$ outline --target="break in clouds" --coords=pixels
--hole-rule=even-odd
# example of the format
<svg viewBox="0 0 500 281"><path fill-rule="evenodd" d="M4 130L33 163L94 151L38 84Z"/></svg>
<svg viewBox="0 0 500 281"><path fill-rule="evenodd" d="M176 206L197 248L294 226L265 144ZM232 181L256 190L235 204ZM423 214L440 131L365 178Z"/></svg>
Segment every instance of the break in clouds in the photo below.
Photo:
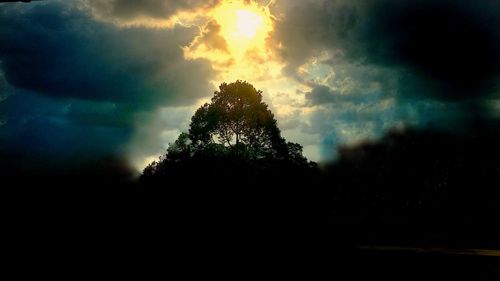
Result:
<svg viewBox="0 0 500 281"><path fill-rule="evenodd" d="M197 44L227 50L226 38L219 36L220 26L209 17L209 11L224 1L131 1L111 0L49 1L35 3L0 3L0 155L3 165L33 169L70 169L104 162L121 167L138 168L149 159L156 158L189 122L189 118L200 103L211 96L225 69L205 57L186 58L186 48L195 48ZM240 77L262 89L287 139L304 144L306 156L313 160L332 159L337 146L378 137L394 127L417 126L456 130L463 130L481 120L493 124L498 113L500 65L500 5L497 1L427 0L410 1L392 0L361 1L293 0L259 1L259 5L266 5L273 17L273 26L266 40L266 57L280 66L279 73L270 78Z"/></svg>

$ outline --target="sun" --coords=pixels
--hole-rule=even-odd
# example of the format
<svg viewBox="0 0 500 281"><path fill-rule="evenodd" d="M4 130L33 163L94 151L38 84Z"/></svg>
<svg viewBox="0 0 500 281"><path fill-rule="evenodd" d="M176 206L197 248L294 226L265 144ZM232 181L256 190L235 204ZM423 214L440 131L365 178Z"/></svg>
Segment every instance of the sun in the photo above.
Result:
<svg viewBox="0 0 500 281"><path fill-rule="evenodd" d="M272 30L272 20L268 9L252 2L233 0L235 1L225 1L214 10L213 17L221 27L220 34L226 41L232 54L237 57L244 54L246 50L259 48L263 48L266 40L269 34Z"/></svg>
<svg viewBox="0 0 500 281"><path fill-rule="evenodd" d="M263 22L263 18L259 15L247 10L236 10L237 24L236 22L237 31L235 37L243 36L249 38L254 38L257 33Z"/></svg>
<svg viewBox="0 0 500 281"><path fill-rule="evenodd" d="M270 40L273 33L276 18L272 15L269 6L260 5L257 1L241 0L226 0L221 2L206 13L207 24L201 28L202 32L188 47L184 48L184 54L186 59L206 59L210 61L213 68L218 72L214 84L226 81L245 80L254 82L278 75L282 67L280 62L274 60L274 55L269 45Z"/></svg>

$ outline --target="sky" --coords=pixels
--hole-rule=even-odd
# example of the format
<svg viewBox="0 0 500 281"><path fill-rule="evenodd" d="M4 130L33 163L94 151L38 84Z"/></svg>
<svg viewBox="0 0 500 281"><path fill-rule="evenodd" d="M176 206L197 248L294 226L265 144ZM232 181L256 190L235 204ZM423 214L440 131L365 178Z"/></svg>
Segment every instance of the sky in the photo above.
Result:
<svg viewBox="0 0 500 281"><path fill-rule="evenodd" d="M500 2L489 0L267 0L263 1L185 0L49 0L27 3L0 3L0 156L3 168L50 171L128 168L138 173L150 162L158 158L182 131L186 131L194 111L211 97L221 82L248 81L263 92L264 99L274 113L285 139L303 144L305 156L314 161L334 160L337 147L379 138L393 128L418 127L459 131L500 119Z"/></svg>

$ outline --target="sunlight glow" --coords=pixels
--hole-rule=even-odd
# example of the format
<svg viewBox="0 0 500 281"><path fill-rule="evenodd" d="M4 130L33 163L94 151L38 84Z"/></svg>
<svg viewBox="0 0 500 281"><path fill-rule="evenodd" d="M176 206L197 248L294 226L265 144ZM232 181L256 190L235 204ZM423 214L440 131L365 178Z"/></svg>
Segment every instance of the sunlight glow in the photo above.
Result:
<svg viewBox="0 0 500 281"><path fill-rule="evenodd" d="M237 20L237 24L236 24L238 32L234 35L237 37L240 36L244 36L248 38L253 38L262 24L263 21L261 16L258 15L246 10L238 10L236 12Z"/></svg>
<svg viewBox="0 0 500 281"><path fill-rule="evenodd" d="M271 18L269 10L254 3L245 3L242 1L225 1L213 11L213 19L221 26L220 34L227 42L230 52L236 59L241 60L248 50L256 50L260 52L264 52L266 47L266 40L273 28L273 24Z"/></svg>
<svg viewBox="0 0 500 281"><path fill-rule="evenodd" d="M207 18L219 28L217 35L221 38L217 42L223 41L225 44L224 48L213 48L214 37L200 35L185 51L186 58L191 59L203 58L211 61L216 68L227 70L234 74L241 75L245 72L257 74L259 71L255 72L252 66L262 65L262 62L270 60L267 45L267 40L273 29L273 22L272 17L268 8L253 2L232 0L234 1L224 1L207 13ZM201 29L206 35L211 31L207 29L209 23ZM255 77L241 77L240 75L239 79L250 79ZM230 77L225 77L222 79L227 79Z"/></svg>

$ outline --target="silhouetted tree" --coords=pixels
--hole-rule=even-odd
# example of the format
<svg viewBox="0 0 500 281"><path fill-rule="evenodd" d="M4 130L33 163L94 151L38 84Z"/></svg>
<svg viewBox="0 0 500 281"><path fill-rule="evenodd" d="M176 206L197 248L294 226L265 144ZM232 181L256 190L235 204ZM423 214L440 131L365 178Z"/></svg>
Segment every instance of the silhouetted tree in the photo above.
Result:
<svg viewBox="0 0 500 281"><path fill-rule="evenodd" d="M250 171L254 168L273 170L293 167L306 168L312 165L302 154L302 146L295 143L288 142L282 137L273 114L262 100L262 92L255 89L249 82L237 81L229 84L223 83L215 93L210 102L205 104L198 109L192 118L188 134L183 132L174 143L169 145L166 155L161 157L159 162L153 162L144 170L143 177L156 176L169 174L184 167L184 171L189 170L206 168L207 164L211 168L218 167L219 171L233 169L232 163L235 161L240 165L245 162L245 168ZM258 171L263 174L267 171Z"/></svg>
<svg viewBox="0 0 500 281"><path fill-rule="evenodd" d="M234 153L245 152L252 158L274 157L287 157L287 148L284 140L281 136L274 116L267 106L262 100L262 92L257 90L250 84L246 82L238 81L230 84L223 83L220 87L220 90L216 92L210 103L203 105L193 116L189 132L190 139L196 147L205 147L211 144L217 143L229 147Z"/></svg>

